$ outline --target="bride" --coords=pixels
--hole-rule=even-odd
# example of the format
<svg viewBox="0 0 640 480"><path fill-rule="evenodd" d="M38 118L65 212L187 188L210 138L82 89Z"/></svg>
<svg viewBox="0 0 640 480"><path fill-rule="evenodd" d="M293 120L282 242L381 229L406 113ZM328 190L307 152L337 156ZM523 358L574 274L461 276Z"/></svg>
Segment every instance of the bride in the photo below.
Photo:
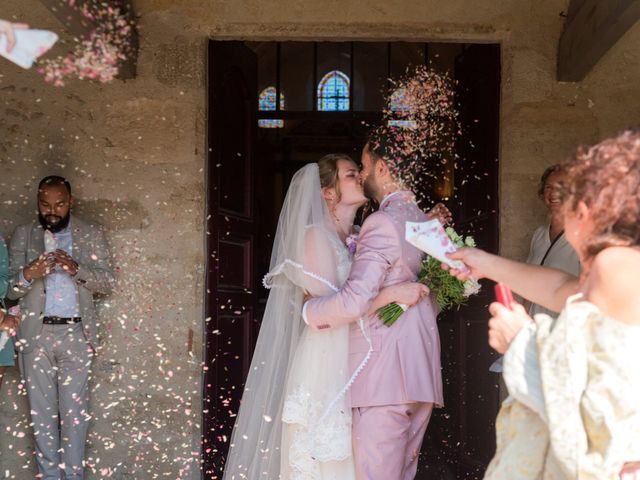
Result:
<svg viewBox="0 0 640 480"><path fill-rule="evenodd" d="M348 389L356 374L348 371L349 327L317 332L306 327L301 315L304 295L321 296L336 292L349 275L352 254L347 246L349 236L354 237L353 223L357 210L366 203L358 168L353 160L346 155L330 154L298 171L293 177L280 216L272 254L270 269L263 282L270 292L226 462L224 479L343 480L354 480L355 476L351 447L351 411ZM408 283L382 289L373 303L370 313L393 301L413 305L426 293L426 287L418 283ZM367 361L366 356L361 363L361 369Z"/></svg>

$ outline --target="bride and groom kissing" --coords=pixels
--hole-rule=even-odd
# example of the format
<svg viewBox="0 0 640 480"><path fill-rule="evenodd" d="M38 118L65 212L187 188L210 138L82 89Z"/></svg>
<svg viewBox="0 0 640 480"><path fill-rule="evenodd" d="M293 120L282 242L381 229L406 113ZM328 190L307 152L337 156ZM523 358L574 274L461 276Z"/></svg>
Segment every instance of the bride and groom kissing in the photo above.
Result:
<svg viewBox="0 0 640 480"><path fill-rule="evenodd" d="M425 286L416 282L423 253L404 240L405 222L423 222L435 216L445 223L451 220L449 211L442 204L425 214L394 174L392 143L384 134L374 133L362 150L362 170L348 156L331 154L299 170L292 179L280 216L269 271L263 280L270 293L226 460L224 479L357 480L409 480L415 477L420 447L434 406L443 405L439 336L436 323L437 308ZM393 301L411 306L393 326L387 328L374 312ZM379 210L368 216L357 235L355 254L346 245L355 238L353 223L357 210L366 203L367 197L379 203Z"/></svg>

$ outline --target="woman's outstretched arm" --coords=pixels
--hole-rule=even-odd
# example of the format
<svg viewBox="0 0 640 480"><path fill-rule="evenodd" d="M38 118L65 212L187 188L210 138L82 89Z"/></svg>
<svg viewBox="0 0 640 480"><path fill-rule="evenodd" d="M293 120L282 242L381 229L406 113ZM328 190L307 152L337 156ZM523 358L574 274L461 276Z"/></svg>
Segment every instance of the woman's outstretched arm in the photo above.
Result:
<svg viewBox="0 0 640 480"><path fill-rule="evenodd" d="M516 293L528 300L554 311L561 311L568 297L578 292L578 278L559 270L510 260L475 248L463 248L449 255L451 259L463 261L470 271L451 270L451 273L462 280L472 277L477 279L484 278L507 284Z"/></svg>

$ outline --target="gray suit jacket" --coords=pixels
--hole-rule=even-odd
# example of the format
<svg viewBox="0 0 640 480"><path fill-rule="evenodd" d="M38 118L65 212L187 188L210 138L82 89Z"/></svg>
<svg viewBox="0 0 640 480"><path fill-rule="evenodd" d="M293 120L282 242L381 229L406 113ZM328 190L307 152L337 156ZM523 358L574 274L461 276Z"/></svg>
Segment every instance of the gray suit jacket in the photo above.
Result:
<svg viewBox="0 0 640 480"><path fill-rule="evenodd" d="M72 215L71 219L73 250L73 258L80 265L75 278L78 289L79 306L84 332L88 342L95 348L97 344L97 329L98 321L94 301L94 294L109 294L113 289L115 278L111 265L109 252L102 227L98 225L88 223ZM37 220L16 228L10 242L10 287L6 297L15 300L19 299L23 318L22 322L18 330L16 347L19 351L30 352L35 347L35 343L42 330L42 319L45 306L46 293L44 279L36 279L26 288L20 281L20 273L24 267L34 260L44 252L44 231Z"/></svg>

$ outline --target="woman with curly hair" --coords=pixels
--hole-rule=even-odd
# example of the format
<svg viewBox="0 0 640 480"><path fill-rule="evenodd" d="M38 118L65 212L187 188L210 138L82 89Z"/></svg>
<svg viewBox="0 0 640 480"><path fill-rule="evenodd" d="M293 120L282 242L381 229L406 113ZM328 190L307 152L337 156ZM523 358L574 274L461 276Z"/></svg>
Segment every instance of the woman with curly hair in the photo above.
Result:
<svg viewBox="0 0 640 480"><path fill-rule="evenodd" d="M591 147L579 149L575 156L561 165L565 176L561 191L566 238L578 253L583 269L579 279L558 270L511 261L476 249L462 249L450 257L464 261L474 278L485 277L508 284L517 293L529 300L561 314L555 321L545 314L529 317L521 305L515 304L509 309L496 302L490 305L489 344L499 352L505 353L504 377L509 393L497 418L497 451L486 473L487 479L584 479L595 480L639 478L640 450L640 308L637 291L640 268L640 131L627 131ZM463 279L470 274L458 270L451 272Z"/></svg>

